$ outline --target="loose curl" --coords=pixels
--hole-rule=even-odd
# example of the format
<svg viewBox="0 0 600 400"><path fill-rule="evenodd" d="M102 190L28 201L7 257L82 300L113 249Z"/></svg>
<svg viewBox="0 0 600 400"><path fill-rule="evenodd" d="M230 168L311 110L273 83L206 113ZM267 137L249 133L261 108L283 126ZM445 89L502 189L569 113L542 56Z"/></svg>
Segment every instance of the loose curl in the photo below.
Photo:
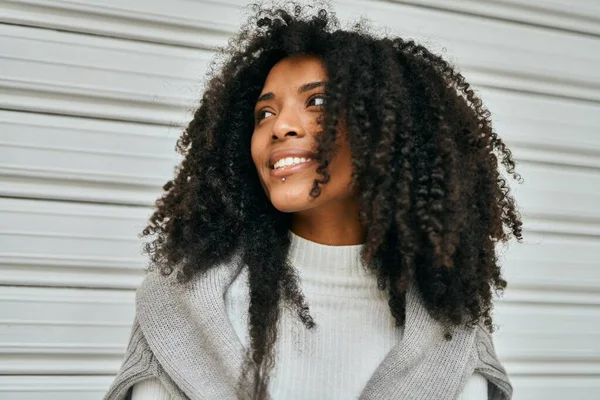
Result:
<svg viewBox="0 0 600 400"><path fill-rule="evenodd" d="M152 267L166 275L175 272L182 282L215 266L228 264L237 253L248 269L250 290L249 329L251 344L243 377L253 370L253 398L265 398L274 359L274 346L282 302L290 307L309 330L315 326L292 266L288 260L290 216L275 209L265 195L250 155L250 141L254 126L253 107L271 68L281 59L302 53L319 56L329 76L325 88L327 99L317 141L319 174L309 195L317 197L330 178L327 167L335 151L339 124L346 129L352 153L352 179L359 192L360 219L367 233L363 254L365 265L375 272L380 289L388 291L390 311L399 327L405 320L406 292L410 283L416 284L431 315L443 324L483 324L492 332L492 294L507 287L495 254L495 243L507 241L513 236L522 241L522 222L509 188L499 169L499 161L514 179L520 180L510 151L492 128L490 114L462 75L450 64L414 41L396 37L378 38L359 25L349 30L341 30L335 16L325 10L293 5L290 10L260 7L221 53L222 65L212 71L199 107L177 143L177 151L184 156L173 180L168 181L142 236L154 236L145 246Z"/></svg>

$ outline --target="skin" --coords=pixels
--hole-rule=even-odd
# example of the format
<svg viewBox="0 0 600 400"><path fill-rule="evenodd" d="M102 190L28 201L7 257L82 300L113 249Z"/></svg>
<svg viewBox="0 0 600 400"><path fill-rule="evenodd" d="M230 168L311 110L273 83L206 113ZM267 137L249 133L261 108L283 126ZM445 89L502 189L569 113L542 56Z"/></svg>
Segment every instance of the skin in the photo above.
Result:
<svg viewBox="0 0 600 400"><path fill-rule="evenodd" d="M321 195L315 199L309 196L314 180L322 177L316 172L317 164L313 162L286 176L285 182L279 177L273 176L269 160L271 153L276 150L294 148L313 152L316 148L316 136L319 131L317 120L321 113L325 99L323 83L327 80L326 70L318 57L311 55L298 55L281 60L269 72L255 108L255 127L251 142L251 154L263 188L274 207L283 212L292 213L292 232L314 242L330 245L351 245L364 243L364 230L358 218L359 207L356 194L351 185L352 155L344 130L340 130L338 137L339 150L329 164L330 181L321 187Z"/></svg>

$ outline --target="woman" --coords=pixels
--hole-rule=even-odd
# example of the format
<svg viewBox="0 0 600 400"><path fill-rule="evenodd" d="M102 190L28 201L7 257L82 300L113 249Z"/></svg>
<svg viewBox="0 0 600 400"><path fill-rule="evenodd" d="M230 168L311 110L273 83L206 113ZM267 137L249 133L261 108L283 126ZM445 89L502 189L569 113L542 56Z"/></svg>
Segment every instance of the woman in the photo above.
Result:
<svg viewBox="0 0 600 400"><path fill-rule="evenodd" d="M511 154L492 129L490 115L464 79L452 66L416 43L398 38L376 38L358 27L344 31L324 9L307 16L309 10L296 6L293 11L260 9L225 50L226 61L208 83L200 106L177 145L184 158L174 180L168 182L143 235L155 235L146 248L153 266L137 292L135 323L123 365L105 398L200 399L511 399L512 387L494 351L491 335L492 293L506 287L495 254L495 243L506 241L512 235L521 240L521 222L512 197L498 170L498 160L518 180Z"/></svg>

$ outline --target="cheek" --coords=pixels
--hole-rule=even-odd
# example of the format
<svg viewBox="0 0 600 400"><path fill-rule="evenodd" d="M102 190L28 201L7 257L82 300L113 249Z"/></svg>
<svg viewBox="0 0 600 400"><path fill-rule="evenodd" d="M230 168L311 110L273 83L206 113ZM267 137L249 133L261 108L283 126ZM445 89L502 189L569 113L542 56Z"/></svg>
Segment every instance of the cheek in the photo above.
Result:
<svg viewBox="0 0 600 400"><path fill-rule="evenodd" d="M348 190L352 180L352 154L348 144L343 138L340 143L341 147L335 158L332 161L329 168L332 180L338 184L331 186L335 186L340 191Z"/></svg>
<svg viewBox="0 0 600 400"><path fill-rule="evenodd" d="M267 176L265 176L265 173L269 173L269 171L265 169L265 157L266 145L258 134L254 134L251 139L250 148L252 161L253 161L260 183L264 191L268 196L269 192L269 188L267 186Z"/></svg>
<svg viewBox="0 0 600 400"><path fill-rule="evenodd" d="M353 196L353 190L351 186L352 179L351 178L351 171L346 163L336 165L332 162L330 169L331 178L329 183L323 187L323 194L325 198L331 198L344 199Z"/></svg>
<svg viewBox="0 0 600 400"><path fill-rule="evenodd" d="M251 156L254 164L258 171L263 162L262 160L264 156L263 151L264 153L265 146L261 142L259 135L253 135L251 139Z"/></svg>

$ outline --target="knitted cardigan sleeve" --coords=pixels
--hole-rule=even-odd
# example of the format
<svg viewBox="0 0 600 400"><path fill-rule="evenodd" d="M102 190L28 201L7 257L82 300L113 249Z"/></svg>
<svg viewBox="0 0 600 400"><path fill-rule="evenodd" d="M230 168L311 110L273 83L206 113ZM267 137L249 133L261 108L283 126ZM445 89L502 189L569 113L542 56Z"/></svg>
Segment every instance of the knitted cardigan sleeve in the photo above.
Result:
<svg viewBox="0 0 600 400"><path fill-rule="evenodd" d="M491 333L484 326L479 326L477 330L476 341L476 348L478 355L478 360L474 371L482 374L488 380L488 400L508 400L512 399L513 388L510 382L506 371L500 362L496 354Z"/></svg>
<svg viewBox="0 0 600 400"><path fill-rule="evenodd" d="M174 399L187 399L187 395L183 394L164 371L156 359L147 342L136 318L133 323L129 341L121 367L106 394L103 400L131 400L132 394L132 389L135 384L148 379L158 379L162 385Z"/></svg>
<svg viewBox="0 0 600 400"><path fill-rule="evenodd" d="M153 354L136 319L133 324L129 342L122 365L106 395L103 400L131 400L133 386L137 383L150 379L157 379L163 387L174 399L189 399L186 395L180 390L163 370ZM510 400L513 392L512 387L505 370L496 355L491 334L483 327L478 327L476 335L476 359L475 372L484 376L488 383L488 400Z"/></svg>

